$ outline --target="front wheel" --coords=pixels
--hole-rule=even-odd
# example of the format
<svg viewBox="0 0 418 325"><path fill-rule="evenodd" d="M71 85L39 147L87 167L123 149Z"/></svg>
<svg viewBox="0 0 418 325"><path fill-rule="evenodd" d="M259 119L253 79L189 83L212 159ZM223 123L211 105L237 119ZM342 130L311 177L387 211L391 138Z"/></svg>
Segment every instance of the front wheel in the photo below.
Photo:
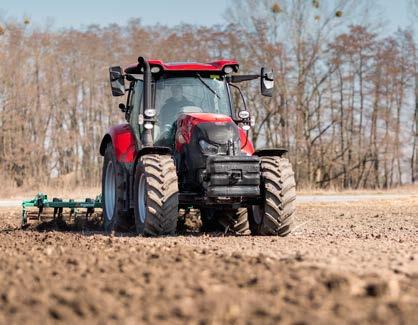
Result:
<svg viewBox="0 0 418 325"><path fill-rule="evenodd" d="M288 235L291 231L293 215L295 210L295 206L294 202L296 198L295 183L294 175L291 164L288 159L279 157L261 157L261 187L263 198L261 205L249 207L249 219L251 231L253 235L275 235L284 236Z"/></svg>
<svg viewBox="0 0 418 325"><path fill-rule="evenodd" d="M174 234L177 226L178 214L178 182L175 165L173 160L170 156L166 155L148 154L141 157L138 162L135 171L134 194L134 206L135 222L137 233L150 236L169 235Z"/></svg>

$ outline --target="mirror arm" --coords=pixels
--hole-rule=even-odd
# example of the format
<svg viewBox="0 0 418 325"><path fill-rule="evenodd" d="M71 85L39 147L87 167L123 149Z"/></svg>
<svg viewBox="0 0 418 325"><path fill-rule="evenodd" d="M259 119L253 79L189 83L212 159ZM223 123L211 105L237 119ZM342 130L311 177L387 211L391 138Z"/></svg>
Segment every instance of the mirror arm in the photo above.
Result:
<svg viewBox="0 0 418 325"><path fill-rule="evenodd" d="M136 79L130 74L124 74L123 76L126 80L130 81L134 81Z"/></svg>
<svg viewBox="0 0 418 325"><path fill-rule="evenodd" d="M233 75L228 77L228 81L232 83L238 83L240 82L254 80L260 78L260 75Z"/></svg>

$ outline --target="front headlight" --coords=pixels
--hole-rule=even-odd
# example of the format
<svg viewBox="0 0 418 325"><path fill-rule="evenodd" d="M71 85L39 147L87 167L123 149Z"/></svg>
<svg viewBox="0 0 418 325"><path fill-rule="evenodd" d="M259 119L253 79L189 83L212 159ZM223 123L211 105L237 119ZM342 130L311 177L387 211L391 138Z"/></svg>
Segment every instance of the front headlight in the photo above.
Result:
<svg viewBox="0 0 418 325"><path fill-rule="evenodd" d="M218 154L218 146L211 144L202 139L202 140L199 141L199 144L201 148L203 154L209 155L213 155Z"/></svg>

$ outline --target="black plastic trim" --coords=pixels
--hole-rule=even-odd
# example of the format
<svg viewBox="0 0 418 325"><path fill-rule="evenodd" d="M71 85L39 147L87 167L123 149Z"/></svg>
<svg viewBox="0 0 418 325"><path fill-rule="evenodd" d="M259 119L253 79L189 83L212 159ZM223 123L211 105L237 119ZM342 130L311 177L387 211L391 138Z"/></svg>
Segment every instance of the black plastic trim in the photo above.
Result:
<svg viewBox="0 0 418 325"><path fill-rule="evenodd" d="M162 146L145 146L140 149L137 154L137 158L147 154L156 154L167 155L171 155L172 151L171 148Z"/></svg>
<svg viewBox="0 0 418 325"><path fill-rule="evenodd" d="M107 144L112 142L112 140L111 136L107 133L103 138L100 144L99 151L100 155L103 156L105 155L105 152Z"/></svg>
<svg viewBox="0 0 418 325"><path fill-rule="evenodd" d="M204 186L206 190L206 196L210 198L225 197L256 197L260 195L260 172L259 159L258 157L244 156L210 156L207 161L206 174L206 179L207 183Z"/></svg>
<svg viewBox="0 0 418 325"><path fill-rule="evenodd" d="M277 156L281 157L282 156L288 152L288 150L284 148L261 148L263 149L259 149L254 152L253 156L260 156L258 157L267 156Z"/></svg>

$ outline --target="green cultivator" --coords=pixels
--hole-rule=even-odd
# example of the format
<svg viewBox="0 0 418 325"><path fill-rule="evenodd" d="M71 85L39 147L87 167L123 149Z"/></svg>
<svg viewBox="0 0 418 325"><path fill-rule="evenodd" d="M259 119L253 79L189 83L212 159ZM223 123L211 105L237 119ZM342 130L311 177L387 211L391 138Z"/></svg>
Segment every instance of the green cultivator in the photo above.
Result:
<svg viewBox="0 0 418 325"><path fill-rule="evenodd" d="M83 201L76 201L72 199L67 200L63 200L59 198L53 198L51 202L46 195L42 193L38 193L32 200L27 200L22 202L22 226L26 225L29 219L37 219L41 221L46 209L50 208L54 210L52 215L53 219L62 219L64 209L70 209L70 219L75 218L82 213L79 209L85 209L84 215L85 213L86 220L94 213L97 208L102 209L102 204L101 195L97 196L96 199L87 198ZM28 210L28 208L38 208L34 212L32 209Z"/></svg>

